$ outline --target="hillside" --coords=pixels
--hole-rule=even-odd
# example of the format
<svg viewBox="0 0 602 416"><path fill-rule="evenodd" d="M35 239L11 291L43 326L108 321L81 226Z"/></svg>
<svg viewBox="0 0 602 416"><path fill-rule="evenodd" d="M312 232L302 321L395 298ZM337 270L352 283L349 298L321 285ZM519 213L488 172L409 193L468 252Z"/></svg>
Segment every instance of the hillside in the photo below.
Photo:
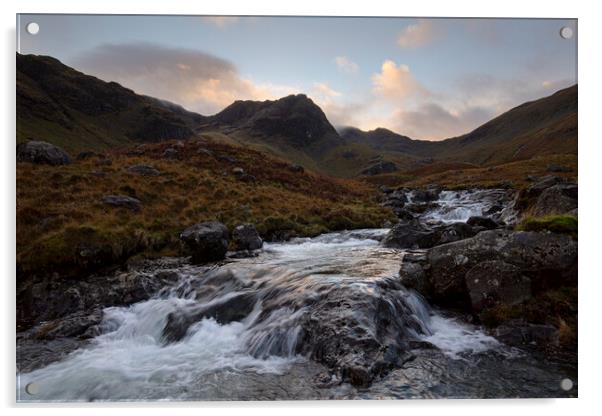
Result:
<svg viewBox="0 0 602 416"><path fill-rule="evenodd" d="M105 82L70 68L52 57L17 54L17 142L33 139L43 140L60 146L69 151L102 150L137 143L189 138L194 135L193 129L203 120L202 116L187 111L176 105L153 98L139 95L115 82Z"/></svg>
<svg viewBox="0 0 602 416"><path fill-rule="evenodd" d="M119 264L132 255L150 256L180 253L179 233L188 226L201 221L216 220L224 222L230 229L242 223L253 223L264 239L271 240L297 236L312 236L331 230L379 227L393 218L391 210L379 206L377 187L358 181L337 179L302 171L289 163L247 148L220 143L210 139L201 138L190 140L141 145L103 153L63 166L37 165L19 162L17 168L17 265L19 276L42 275L55 272L74 277L93 270L100 264L108 265ZM107 195L120 195L139 200L139 209L132 209L128 204L118 208L102 202Z"/></svg>

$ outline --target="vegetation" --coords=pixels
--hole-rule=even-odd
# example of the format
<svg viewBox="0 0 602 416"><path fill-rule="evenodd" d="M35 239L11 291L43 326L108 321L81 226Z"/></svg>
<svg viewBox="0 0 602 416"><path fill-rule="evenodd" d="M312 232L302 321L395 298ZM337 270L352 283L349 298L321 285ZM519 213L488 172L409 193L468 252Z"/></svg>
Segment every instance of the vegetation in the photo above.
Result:
<svg viewBox="0 0 602 416"><path fill-rule="evenodd" d="M553 216L549 216L536 218L531 217L524 219L517 227L518 230L527 231L534 231L538 232L547 231L562 234L566 234L576 239L578 234L578 221L576 217L571 215L557 215Z"/></svg>
<svg viewBox="0 0 602 416"><path fill-rule="evenodd" d="M219 220L231 228L241 223L254 223L264 238L271 239L293 236L312 236L330 230L377 227L394 218L392 213L378 204L375 186L355 181L329 178L308 172L298 172L288 163L242 147L202 138L195 140L144 145L98 155L69 165L56 167L23 163L17 164L17 266L19 276L50 274L54 272L68 276L77 276L101 266L117 264L138 253L146 256L179 254L179 234L184 228L200 221ZM139 212L105 205L101 199L108 195L126 195L140 200L143 208ZM144 176L129 172L128 167L139 164L150 165L162 173L157 176ZM178 160L163 159L163 152L170 147L177 150ZM247 176L237 175L233 168L242 168Z"/></svg>

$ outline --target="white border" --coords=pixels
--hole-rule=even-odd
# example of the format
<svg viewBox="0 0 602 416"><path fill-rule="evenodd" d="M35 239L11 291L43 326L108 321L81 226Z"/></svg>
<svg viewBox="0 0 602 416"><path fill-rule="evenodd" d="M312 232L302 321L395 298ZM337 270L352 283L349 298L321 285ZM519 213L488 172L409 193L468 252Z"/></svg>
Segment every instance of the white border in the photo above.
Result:
<svg viewBox="0 0 602 416"><path fill-rule="evenodd" d="M348 15L472 17L554 17L579 19L579 109L580 223L580 269L579 400L475 400L382 402L291 402L139 404L126 406L128 414L161 415L173 407L175 412L199 415L208 412L244 413L252 415L326 413L365 414L373 409L380 415L405 412L417 415L463 415L474 414L501 415L542 412L548 415L574 415L596 410L596 399L602 395L598 390L602 373L600 366L600 303L602 299L602 273L596 259L600 242L600 200L602 121L600 48L602 17L595 6L596 2L556 1L528 2L524 0L500 0L496 2L459 0L447 1L401 1L371 0L352 4L348 1L305 0L293 3L275 0L193 2L184 0L147 0L143 2L117 0L79 1L60 0L46 1L23 0L10 4L6 0L0 3L3 33L2 88L0 96L3 104L1 125L5 134L1 141L4 161L0 169L3 187L2 217L4 224L0 252L2 268L4 324L2 328L2 403L15 411L14 341L15 293L14 275L15 253L14 241L15 161L15 19L16 13L109 13L132 14L218 14L273 15ZM81 414L80 406L66 405L43 409L45 415ZM87 406L86 412L97 415L124 405ZM26 413L40 410L38 406L17 405Z"/></svg>

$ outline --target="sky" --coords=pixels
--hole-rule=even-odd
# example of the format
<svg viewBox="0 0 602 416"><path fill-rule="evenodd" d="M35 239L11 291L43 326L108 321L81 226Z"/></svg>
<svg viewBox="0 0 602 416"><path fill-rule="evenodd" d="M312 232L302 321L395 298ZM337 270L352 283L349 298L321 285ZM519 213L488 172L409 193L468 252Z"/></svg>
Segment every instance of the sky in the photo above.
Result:
<svg viewBox="0 0 602 416"><path fill-rule="evenodd" d="M439 140L467 133L481 124L523 102L543 97L576 83L577 35L576 19L482 19L298 17L170 16L70 15L23 15L18 17L18 52L25 54L50 55L79 70L107 81L115 81L139 93L171 101L203 115L215 114L236 100L260 100L275 99L291 94L304 93L323 109L330 122L336 127L354 126L366 130L383 127L416 139ZM29 22L38 22L40 29L36 35L27 34L26 27ZM567 26L573 29L574 37L566 40L560 36L560 29Z"/></svg>

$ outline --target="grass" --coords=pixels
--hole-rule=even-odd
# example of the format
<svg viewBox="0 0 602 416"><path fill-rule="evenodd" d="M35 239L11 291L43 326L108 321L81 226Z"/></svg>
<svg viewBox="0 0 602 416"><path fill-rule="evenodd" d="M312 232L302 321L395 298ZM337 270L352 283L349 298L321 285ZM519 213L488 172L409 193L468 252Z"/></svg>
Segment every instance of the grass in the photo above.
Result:
<svg viewBox="0 0 602 416"><path fill-rule="evenodd" d="M312 236L331 230L377 227L394 218L392 212L379 206L375 187L358 181L330 178L309 172L291 172L289 163L250 149L200 138L184 142L179 149L180 160L165 160L161 155L166 148L176 144L171 142L113 151L101 156L59 167L21 163L17 164L17 268L19 277L54 274L76 277L100 268L121 263L133 255L151 256L180 254L179 233L188 226L201 221L216 220L224 222L230 229L241 223L254 223L264 238L273 239L294 236ZM128 195L139 199L143 205L140 212L106 206L100 200L110 194ZM126 168L136 164L152 165L162 173L158 176L141 176L128 172ZM256 178L256 182L242 182L232 172L233 167L240 167ZM235 163L220 160L224 155L236 159ZM111 160L111 165L101 162L105 156ZM139 150L142 154L132 155L131 149ZM199 149L209 150L212 154L201 153Z"/></svg>
<svg viewBox="0 0 602 416"><path fill-rule="evenodd" d="M567 215L553 215L555 216L537 217L530 217L523 220L517 227L518 230L525 231L534 231L538 232L547 231L555 233L570 235L572 238L576 239L578 234L578 220L575 216Z"/></svg>

